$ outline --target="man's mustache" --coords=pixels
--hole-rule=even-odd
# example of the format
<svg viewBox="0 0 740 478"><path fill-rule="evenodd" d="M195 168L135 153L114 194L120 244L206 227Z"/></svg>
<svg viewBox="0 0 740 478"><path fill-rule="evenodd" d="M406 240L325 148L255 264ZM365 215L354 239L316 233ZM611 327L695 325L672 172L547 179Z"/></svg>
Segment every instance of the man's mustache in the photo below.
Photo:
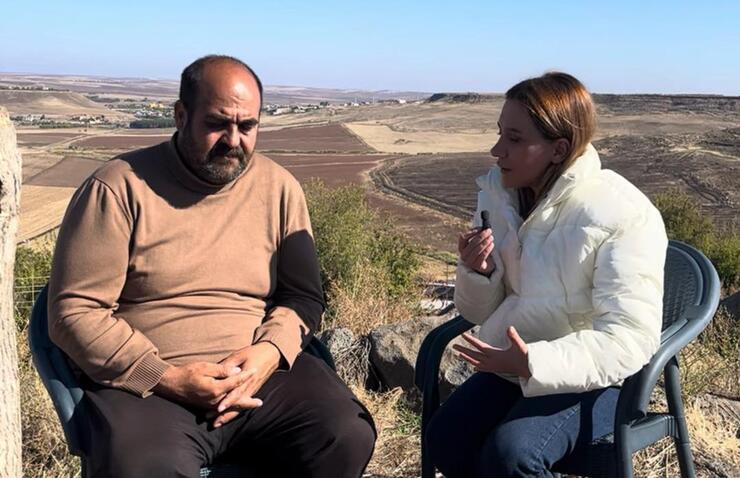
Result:
<svg viewBox="0 0 740 478"><path fill-rule="evenodd" d="M223 143L218 143L208 152L208 159L211 159L215 157L235 157L242 161L246 160L246 154L241 147L231 148L227 145Z"/></svg>

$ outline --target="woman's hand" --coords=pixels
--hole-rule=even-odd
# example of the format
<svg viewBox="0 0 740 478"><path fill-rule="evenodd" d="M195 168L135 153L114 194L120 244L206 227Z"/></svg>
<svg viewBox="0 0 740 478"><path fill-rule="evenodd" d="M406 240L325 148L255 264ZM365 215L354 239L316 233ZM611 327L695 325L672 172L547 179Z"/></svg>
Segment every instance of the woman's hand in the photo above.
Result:
<svg viewBox="0 0 740 478"><path fill-rule="evenodd" d="M459 357L473 365L476 371L504 373L514 374L524 378L530 378L531 374L528 365L528 347L519 336L515 328L512 326L508 328L507 333L512 343L510 347L506 349L496 348L485 343L468 333L463 333L462 337L475 348L472 349L456 344L452 348L457 351Z"/></svg>
<svg viewBox="0 0 740 478"><path fill-rule="evenodd" d="M492 230L488 228L484 229L477 228L464 233L460 234L458 240L458 250L462 263L471 269L483 275L490 276L494 269L494 263L491 257L494 247L494 240Z"/></svg>

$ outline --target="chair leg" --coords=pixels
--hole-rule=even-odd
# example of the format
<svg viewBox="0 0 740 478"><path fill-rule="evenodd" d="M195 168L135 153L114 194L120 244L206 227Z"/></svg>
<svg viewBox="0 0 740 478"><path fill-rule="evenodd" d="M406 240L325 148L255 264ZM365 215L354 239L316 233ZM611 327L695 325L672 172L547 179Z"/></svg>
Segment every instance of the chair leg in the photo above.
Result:
<svg viewBox="0 0 740 478"><path fill-rule="evenodd" d="M432 415L438 406L438 392L434 389L425 391L427 392L423 398L421 438L421 478L435 478L435 468L430 458L427 448L426 430Z"/></svg>
<svg viewBox="0 0 740 478"><path fill-rule="evenodd" d="M421 443L421 447L422 451L421 456L421 478L435 478L435 468L429 457L428 453L426 453L426 440L422 434Z"/></svg>
<svg viewBox="0 0 740 478"><path fill-rule="evenodd" d="M633 478L633 471L632 452L633 448L632 443L633 435L629 425L625 424L621 424L615 427L614 433L615 461L616 467L615 476L619 478Z"/></svg>
<svg viewBox="0 0 740 478"><path fill-rule="evenodd" d="M681 395L679 367L677 358L674 356L667 364L665 370L665 381L666 395L669 412L674 418L676 425L677 437L674 438L682 478L695 478L696 474L690 444L688 431Z"/></svg>

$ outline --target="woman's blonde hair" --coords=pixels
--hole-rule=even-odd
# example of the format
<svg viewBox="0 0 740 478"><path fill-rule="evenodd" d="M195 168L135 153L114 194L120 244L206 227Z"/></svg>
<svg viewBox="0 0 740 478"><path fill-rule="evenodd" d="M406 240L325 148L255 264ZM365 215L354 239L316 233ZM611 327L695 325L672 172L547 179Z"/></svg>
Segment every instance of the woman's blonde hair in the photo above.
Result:
<svg viewBox="0 0 740 478"><path fill-rule="evenodd" d="M567 139L570 146L565 160L560 163L552 163L546 171L543 186L538 197L534 197L534 193L526 187L519 190L520 206L520 213L525 217L530 213L540 199L549 191L560 176L584 153L596 130L596 110L591 96L582 83L571 75L560 72L549 72L539 77L527 79L515 85L506 92L506 99L519 101L527 110L536 127L544 137L550 140Z"/></svg>

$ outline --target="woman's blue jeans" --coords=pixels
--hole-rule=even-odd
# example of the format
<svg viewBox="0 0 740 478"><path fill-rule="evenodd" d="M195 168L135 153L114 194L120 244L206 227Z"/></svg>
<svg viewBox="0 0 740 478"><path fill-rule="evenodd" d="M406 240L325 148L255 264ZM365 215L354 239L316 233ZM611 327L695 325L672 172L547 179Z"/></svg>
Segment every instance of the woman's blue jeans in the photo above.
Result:
<svg viewBox="0 0 740 478"><path fill-rule="evenodd" d="M426 431L427 451L435 465L448 478L469 477L491 478L496 477L547 477L553 475L549 470L553 464L576 449L596 439L613 432L614 420L619 388L613 387L581 393L557 394L527 398L523 397L519 386L490 373L478 372L459 387L434 415Z"/></svg>

